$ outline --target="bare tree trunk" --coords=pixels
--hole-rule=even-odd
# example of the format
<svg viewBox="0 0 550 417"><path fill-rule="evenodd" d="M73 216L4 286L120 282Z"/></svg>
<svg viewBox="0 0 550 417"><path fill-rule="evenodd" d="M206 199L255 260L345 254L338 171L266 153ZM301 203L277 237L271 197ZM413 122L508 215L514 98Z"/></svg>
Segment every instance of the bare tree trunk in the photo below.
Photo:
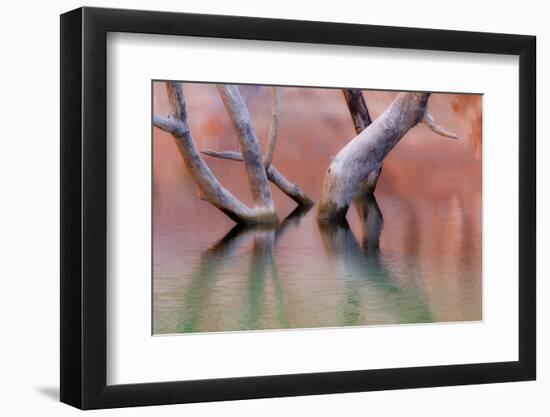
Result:
<svg viewBox="0 0 550 417"><path fill-rule="evenodd" d="M341 220L345 218L350 204L357 193L361 184L365 181L372 172L380 169L383 160L404 135L413 127L420 122L426 123L434 132L450 137L456 137L433 123L432 119L427 110L430 93L400 93L391 105L386 109L384 113L346 145L331 162L324 179L321 199L318 211L318 220Z"/></svg>
<svg viewBox="0 0 550 417"><path fill-rule="evenodd" d="M363 96L362 90L356 89L343 89L342 91L352 119L357 134L361 133L365 129L369 126L372 122L366 103Z"/></svg>
<svg viewBox="0 0 550 417"><path fill-rule="evenodd" d="M291 198L298 204L305 207L310 207L315 204L298 185L287 180L272 164L278 132L279 118L279 109L280 103L278 88L273 86L272 107L272 120L267 148L263 160L263 167L268 180L274 184L284 193ZM205 149L200 152L209 156L224 159L238 161L244 161L243 153L233 151L216 151L209 149ZM234 114L236 113L233 109L236 105L228 100L228 109L233 118L239 118ZM238 131L246 135L249 129L246 127L241 127L243 123L235 123ZM242 106L240 106L240 113L243 113ZM226 90L223 90L224 95Z"/></svg>
<svg viewBox="0 0 550 417"><path fill-rule="evenodd" d="M208 166L203 160L195 144L189 124L183 89L181 83L167 82L167 90L171 108L171 114L167 117L153 115L153 124L160 129L172 134L189 174L193 179L200 193L200 197L215 206L236 222L242 224L275 224L279 222L274 209L261 154L258 141L254 142L255 137L245 119L248 114L237 108L239 104L238 98L233 95L230 100L236 114L232 116L239 125L245 132L240 134L240 144L244 155L253 194L258 206L253 208L248 207L221 185Z"/></svg>
<svg viewBox="0 0 550 417"><path fill-rule="evenodd" d="M351 116L357 134L359 134L371 124L372 120L365 101L362 90L356 89L343 89L342 91ZM366 195L374 193L376 186L382 170L382 164L380 168L371 172L363 184L359 186L358 194Z"/></svg>
<svg viewBox="0 0 550 417"><path fill-rule="evenodd" d="M227 110L238 134L239 140L252 194L255 202L260 206L264 207L269 211L274 212L274 208L271 191L268 183L266 171L260 145L256 135L255 130L252 124L250 115L242 97L237 87L233 85L218 85L218 91Z"/></svg>

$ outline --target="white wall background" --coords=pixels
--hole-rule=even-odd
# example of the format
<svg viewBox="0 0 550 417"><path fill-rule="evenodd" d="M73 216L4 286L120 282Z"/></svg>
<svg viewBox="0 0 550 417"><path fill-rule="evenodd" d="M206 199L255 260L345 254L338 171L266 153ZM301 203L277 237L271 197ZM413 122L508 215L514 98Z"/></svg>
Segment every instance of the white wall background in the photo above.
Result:
<svg viewBox="0 0 550 417"><path fill-rule="evenodd" d="M3 415L76 415L77 411L58 402L59 294L59 185L59 14L82 5L79 1L62 0L55 3L32 1L4 2L1 13L0 118L1 123L0 180L2 199L0 206L0 279L2 283L0 297L0 315L2 334L0 346L0 409ZM550 272L550 221L539 214L550 210L550 192L545 185L550 178L550 164L542 165L550 156L550 147L541 140L549 132L549 123L543 120L550 94L549 84L541 75L549 72L550 34L544 2L529 0L518 2L485 2L464 0L447 3L436 0L372 2L344 0L329 3L288 1L264 2L252 0L204 0L191 2L163 0L89 1L85 5L318 20L449 29L533 34L538 36L538 167L539 248L538 321L539 377L537 382L351 394L113 410L94 413L101 415L164 416L185 414L194 416L303 415L313 414L331 416L347 413L379 415L440 416L490 415L511 416L523 414L531 416L549 415L550 363L547 357L550 340L550 304L542 302L550 296L550 285L546 279Z"/></svg>

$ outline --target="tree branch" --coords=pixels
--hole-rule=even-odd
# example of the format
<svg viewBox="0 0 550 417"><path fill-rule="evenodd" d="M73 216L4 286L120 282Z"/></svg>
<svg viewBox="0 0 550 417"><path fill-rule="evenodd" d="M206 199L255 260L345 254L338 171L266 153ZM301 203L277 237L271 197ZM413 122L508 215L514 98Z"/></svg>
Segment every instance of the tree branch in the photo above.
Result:
<svg viewBox="0 0 550 417"><path fill-rule="evenodd" d="M173 119L169 117L160 116L155 114L153 116L153 125L169 133L174 134L177 130L180 124L178 123Z"/></svg>
<svg viewBox="0 0 550 417"><path fill-rule="evenodd" d="M216 151L209 149L204 149L200 151L200 152L206 155L217 158L243 162L244 160L242 154L242 153L235 151Z"/></svg>
<svg viewBox="0 0 550 417"><path fill-rule="evenodd" d="M231 85L218 85L217 87L221 98L237 132L248 178L250 187L254 201L259 205L264 207L271 211L275 211L270 188L268 182L262 154L259 142L252 124L250 115L237 86Z"/></svg>
<svg viewBox="0 0 550 417"><path fill-rule="evenodd" d="M356 133L359 134L370 125L372 121L362 90L356 89L343 89L342 91L355 128ZM380 165L379 169L372 171L364 182L360 186L358 193L362 195L366 195L373 194L377 185L378 180L382 170L382 165Z"/></svg>
<svg viewBox="0 0 550 417"><path fill-rule="evenodd" d="M302 206L309 207L313 206L315 204L296 183L293 183L289 181L276 169L274 165L270 165L267 171L267 175L269 180L274 184L284 193L298 204Z"/></svg>
<svg viewBox="0 0 550 417"><path fill-rule="evenodd" d="M318 213L318 220L344 220L352 199L356 196L361 184L374 172L380 169L384 159L406 133L420 122L425 123L438 134L450 137L456 137L453 134L434 124L427 107L430 93L400 93L390 106L372 123L345 146L340 151L333 160L325 176Z"/></svg>
<svg viewBox="0 0 550 417"><path fill-rule="evenodd" d="M267 170L272 162L276 141L278 132L279 122L280 95L277 87L272 87L272 118L269 137L269 141L264 159L264 165Z"/></svg>
<svg viewBox="0 0 550 417"><path fill-rule="evenodd" d="M432 116L428 110L426 109L425 113L421 121L423 123L429 127L433 132L444 137L446 137L454 139L458 139L457 135L448 131L442 127L434 123L433 117Z"/></svg>
<svg viewBox="0 0 550 417"><path fill-rule="evenodd" d="M267 178L283 192L301 206L310 207L314 205L314 203L297 184L289 182L276 168L272 163L267 170ZM244 161L242 154L240 152L232 151L220 151L220 152L209 149L205 149L200 152L211 157L236 161Z"/></svg>
<svg viewBox="0 0 550 417"><path fill-rule="evenodd" d="M166 85L171 112L170 116L181 122L188 127L188 116L187 111L186 104L183 91L183 87L181 83L167 82Z"/></svg>
<svg viewBox="0 0 550 417"><path fill-rule="evenodd" d="M369 113L368 108L364 99L362 91L358 89L342 89L343 94L351 116L357 134L361 133L361 132L371 124L372 120Z"/></svg>
<svg viewBox="0 0 550 417"><path fill-rule="evenodd" d="M245 205L221 185L201 156L197 149L189 126L183 89L181 83L167 82L167 91L171 108L171 113L169 117L165 117L157 115L153 115L153 125L171 134L174 139L189 174L193 179L203 199L215 206L236 222L244 224L272 224L278 222L277 216L273 209L265 207L257 207L252 209Z"/></svg>
<svg viewBox="0 0 550 417"><path fill-rule="evenodd" d="M415 126L424 117L430 93L400 93L384 113L346 145L333 159L324 179L321 200L317 216L321 220L342 220L346 216L349 206L359 187L373 171L380 169L383 160L409 129Z"/></svg>

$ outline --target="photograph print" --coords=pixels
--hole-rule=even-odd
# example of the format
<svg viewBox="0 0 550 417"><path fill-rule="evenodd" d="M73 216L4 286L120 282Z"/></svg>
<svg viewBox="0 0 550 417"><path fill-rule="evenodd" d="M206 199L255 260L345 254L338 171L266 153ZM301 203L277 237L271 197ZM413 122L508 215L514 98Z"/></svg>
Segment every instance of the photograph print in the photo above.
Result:
<svg viewBox="0 0 550 417"><path fill-rule="evenodd" d="M152 83L152 247L153 335L246 331L333 328L352 326L393 325L482 321L482 95L477 94L342 88L234 84L155 79Z"/></svg>

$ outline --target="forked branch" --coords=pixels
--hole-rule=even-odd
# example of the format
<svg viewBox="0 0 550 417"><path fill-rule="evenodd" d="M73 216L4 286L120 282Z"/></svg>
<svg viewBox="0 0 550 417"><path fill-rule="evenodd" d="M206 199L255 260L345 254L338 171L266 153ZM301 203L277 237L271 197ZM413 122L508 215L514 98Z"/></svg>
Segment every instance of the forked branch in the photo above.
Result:
<svg viewBox="0 0 550 417"><path fill-rule="evenodd" d="M301 206L309 207L315 204L297 184L290 182L278 171L272 163L277 138L279 122L279 111L280 103L279 92L277 88L273 86L272 91L272 118L268 143L265 155L263 158L263 167L268 180L278 187L280 190ZM249 130L247 127L243 127L241 123L235 123L235 120L241 120L239 114L248 113L246 106L242 100L240 104L238 99L229 101L228 97L235 97L238 91L231 91L228 93L224 86L219 86L220 92L228 110L240 135L247 135ZM202 153L212 157L237 161L246 161L243 153L232 151L216 151L209 149L201 150Z"/></svg>
<svg viewBox="0 0 550 417"><path fill-rule="evenodd" d="M344 219L352 200L357 193L360 186L373 171L379 170L384 159L387 155L410 129L420 122L431 123L431 128L439 134L445 131L445 136L455 137L431 122L427 108L430 93L401 93L387 109L370 125L347 144L336 156L332 161L324 179L318 214L319 220L340 220Z"/></svg>
<svg viewBox="0 0 550 417"><path fill-rule="evenodd" d="M234 126L237 132L244 161L253 198L256 204L263 206L272 211L274 208L272 196L267 177L260 145L247 108L237 86L231 85L217 85L218 91L227 110Z"/></svg>
<svg viewBox="0 0 550 417"><path fill-rule="evenodd" d="M276 168L272 163L267 170L267 178L283 192L301 206L310 207L314 205L314 203L298 185L287 180ZM240 152L232 151L220 151L220 152L209 149L205 149L200 152L212 157L229 160L238 161L243 161L243 157Z"/></svg>
<svg viewBox="0 0 550 417"><path fill-rule="evenodd" d="M219 209L236 222L243 224L272 224L278 222L277 216L273 208L270 191L265 201L262 195L256 197L262 203L254 208L248 207L221 185L201 156L195 144L189 124L182 83L168 82L166 84L171 109L168 117L153 115L153 125L171 134L174 139L189 174L194 181L200 193L201 197ZM241 146L245 155L252 159L255 152L259 152L259 143L253 143L243 139ZM265 178L265 169L264 171L260 152L259 162Z"/></svg>

